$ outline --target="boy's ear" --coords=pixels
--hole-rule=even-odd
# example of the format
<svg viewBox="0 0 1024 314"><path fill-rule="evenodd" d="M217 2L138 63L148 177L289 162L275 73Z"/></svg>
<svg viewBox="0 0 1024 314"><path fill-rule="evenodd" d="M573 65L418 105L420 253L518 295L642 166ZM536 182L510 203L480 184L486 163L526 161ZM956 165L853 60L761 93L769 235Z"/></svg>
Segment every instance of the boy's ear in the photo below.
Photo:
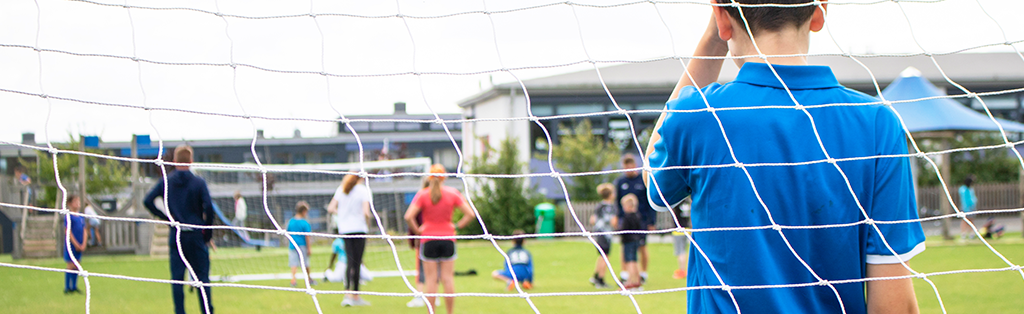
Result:
<svg viewBox="0 0 1024 314"><path fill-rule="evenodd" d="M718 34L720 38L724 41L730 40L733 35L733 30L732 19L728 12L726 11L725 7L717 6L713 6L713 15L715 19L718 30ZM712 0L713 5L718 3L714 0Z"/></svg>
<svg viewBox="0 0 1024 314"><path fill-rule="evenodd" d="M810 25L810 29L812 32L816 32L820 31L823 27L825 22L825 14L827 11L827 0L821 0L820 8L816 8L811 18Z"/></svg>

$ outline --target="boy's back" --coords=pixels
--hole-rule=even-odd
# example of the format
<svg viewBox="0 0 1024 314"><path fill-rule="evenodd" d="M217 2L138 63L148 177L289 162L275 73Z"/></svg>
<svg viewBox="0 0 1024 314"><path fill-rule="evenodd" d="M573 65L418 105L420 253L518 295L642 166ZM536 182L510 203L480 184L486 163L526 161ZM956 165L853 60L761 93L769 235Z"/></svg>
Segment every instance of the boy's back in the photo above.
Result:
<svg viewBox="0 0 1024 314"><path fill-rule="evenodd" d="M533 271L532 256L529 251L521 246L515 246L506 252L509 258L509 261L512 266L512 270L520 281L533 281Z"/></svg>
<svg viewBox="0 0 1024 314"><path fill-rule="evenodd" d="M746 165L750 177L739 167L708 168L654 171L649 192L651 204L668 209L657 190L663 191L669 206L677 203L690 193L693 197L691 217L694 228L772 226L772 221L781 226L812 226L855 223L865 219L850 191L851 187L871 219L887 221L917 218L908 158L883 158L837 162L851 182L849 188L840 173L826 160L807 114L791 107L716 111L722 127L711 112L668 114L659 132L661 136L650 159L651 167L732 165L735 159ZM818 283L812 274L800 263L776 230L765 228L759 230L693 233L696 242L706 253L727 286L737 286ZM808 108L821 141L832 159L907 154L904 132L891 109L878 105ZM870 225L858 225L812 229L784 229L784 234L795 252L824 280L864 279L864 264L895 259ZM746 62L734 82L720 85L714 83L702 89L709 104L716 109L741 107L794 106L792 99L766 64ZM841 309L831 288L816 285L802 288L746 289L732 290L742 311L784 309L790 312L837 312ZM875 102L875 98L841 87L828 67L773 65L800 105ZM906 260L923 249L923 235L918 224L879 225L891 247ZM690 308L708 312L735 312L735 306L725 290L703 289L689 293ZM721 284L704 258L690 258L689 286L716 286ZM848 313L865 312L862 283L836 285ZM687 110L707 108L694 87L687 87L667 107L671 110ZM804 165L781 165L781 163L817 162Z"/></svg>

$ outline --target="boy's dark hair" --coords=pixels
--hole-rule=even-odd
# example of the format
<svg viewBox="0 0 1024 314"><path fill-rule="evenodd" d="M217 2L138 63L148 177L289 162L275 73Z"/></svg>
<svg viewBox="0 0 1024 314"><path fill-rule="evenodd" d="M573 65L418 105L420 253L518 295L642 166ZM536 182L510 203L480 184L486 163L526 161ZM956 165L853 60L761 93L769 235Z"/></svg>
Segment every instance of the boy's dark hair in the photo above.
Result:
<svg viewBox="0 0 1024 314"><path fill-rule="evenodd" d="M969 174L964 180L964 185L968 187L971 187L975 179L973 174Z"/></svg>
<svg viewBox="0 0 1024 314"><path fill-rule="evenodd" d="M295 212L296 210L296 215L306 213L309 209L309 204L305 201L298 201L296 205Z"/></svg>
<svg viewBox="0 0 1024 314"><path fill-rule="evenodd" d="M513 239L515 246L522 246L524 242L525 238L517 238ZM525 234L525 233L522 229L517 229L512 232L512 236L516 236Z"/></svg>
<svg viewBox="0 0 1024 314"><path fill-rule="evenodd" d="M735 7L729 6L723 7L729 14L734 19L742 24L743 19L745 18L753 35L758 35L760 31L775 31L787 26L798 26L809 20L815 11L820 9L815 5L803 5L801 6L781 6ZM720 4L730 4L734 2L746 5L777 4L788 5L795 5L813 3L813 0L716 0ZM743 15L741 18L739 9L742 9Z"/></svg>

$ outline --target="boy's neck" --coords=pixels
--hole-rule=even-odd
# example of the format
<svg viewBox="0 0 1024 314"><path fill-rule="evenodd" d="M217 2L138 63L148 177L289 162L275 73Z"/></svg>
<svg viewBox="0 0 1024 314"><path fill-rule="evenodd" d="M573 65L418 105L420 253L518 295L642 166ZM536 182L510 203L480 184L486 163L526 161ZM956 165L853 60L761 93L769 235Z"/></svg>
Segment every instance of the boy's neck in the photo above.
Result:
<svg viewBox="0 0 1024 314"><path fill-rule="evenodd" d="M749 35L744 32L739 33L729 42L730 52L733 56L751 56L743 59L735 59L737 66L742 67L743 63L748 62L765 63L765 60L758 57L759 53L766 56L781 55L786 57L767 57L769 63L779 65L808 65L806 55L809 50L809 38L810 34L805 27L785 27L776 31L761 31L753 37L755 42L751 42Z"/></svg>

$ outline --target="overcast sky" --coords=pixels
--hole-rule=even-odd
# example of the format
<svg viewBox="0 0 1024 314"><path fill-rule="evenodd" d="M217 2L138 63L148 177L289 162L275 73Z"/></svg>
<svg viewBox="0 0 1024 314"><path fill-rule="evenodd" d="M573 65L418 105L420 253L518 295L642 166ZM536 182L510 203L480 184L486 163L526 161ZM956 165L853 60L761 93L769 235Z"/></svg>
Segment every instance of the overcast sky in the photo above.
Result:
<svg viewBox="0 0 1024 314"><path fill-rule="evenodd" d="M86 101L124 105L175 108L214 113L255 115L282 118L332 118L343 115L391 114L393 102L405 101L411 113L458 113L457 103L497 84L514 81L510 75L501 72L466 75L390 75L409 72L478 73L518 67L540 67L514 72L521 79L592 69L592 65L558 66L589 59L598 60L640 60L689 55L707 23L711 8L703 2L638 3L608 9L560 4L491 15L472 13L430 19L393 17L397 14L412 16L438 16L463 12L519 9L551 3L555 0L478 1L311 1L262 1L126 1L131 6L189 8L242 16L261 17L314 13L322 16L258 19L228 17L188 10L125 9L120 1L96 0L118 6L62 0L39 0L39 11L34 0L0 1L0 90L0 104L5 117L0 125L0 140L18 142L22 132L34 132L38 142L67 140L68 134L100 135L104 141L126 141L134 134L152 134L154 140L251 138L254 126L246 119L114 107L22 95L9 91L52 95ZM895 53L919 52L910 29L928 52L946 52L1005 41L998 24L1011 42L1024 39L1024 22L1020 0L962 0L901 2L912 24L908 24L898 5L890 1L847 1L830 5L827 28L838 44L824 31L812 37L812 52ZM290 137L297 128L307 137L330 136L334 123L255 120L255 127L265 130L267 137ZM123 59L36 51L13 44L85 54L100 54L176 63L241 63L273 70L325 72L345 76L326 79L318 74L286 74L238 66L236 78L231 67L198 65L160 65ZM586 4L626 3L630 0L580 0ZM972 51L1012 51L1006 45ZM983 15L979 1L995 21ZM328 13L344 13L350 16L324 16ZM1024 68L1024 63L1009 65Z"/></svg>

